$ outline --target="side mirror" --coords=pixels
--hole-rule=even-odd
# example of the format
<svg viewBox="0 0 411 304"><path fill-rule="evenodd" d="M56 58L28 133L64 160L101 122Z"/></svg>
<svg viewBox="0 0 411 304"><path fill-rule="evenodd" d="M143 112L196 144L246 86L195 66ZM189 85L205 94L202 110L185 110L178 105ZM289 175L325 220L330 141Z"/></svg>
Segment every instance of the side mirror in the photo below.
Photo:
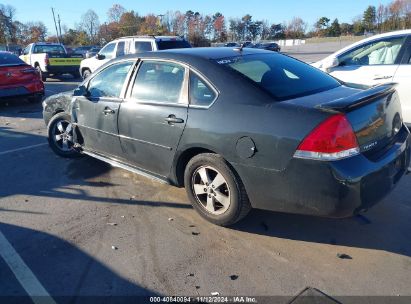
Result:
<svg viewBox="0 0 411 304"><path fill-rule="evenodd" d="M88 92L87 88L83 85L80 86L74 90L73 95L74 96L87 96L89 92Z"/></svg>
<svg viewBox="0 0 411 304"><path fill-rule="evenodd" d="M97 53L95 57L97 60L101 60L105 59L105 56L101 54Z"/></svg>
<svg viewBox="0 0 411 304"><path fill-rule="evenodd" d="M337 57L331 57L327 59L326 59L323 64L322 68L328 72L331 69L340 65L339 61Z"/></svg>

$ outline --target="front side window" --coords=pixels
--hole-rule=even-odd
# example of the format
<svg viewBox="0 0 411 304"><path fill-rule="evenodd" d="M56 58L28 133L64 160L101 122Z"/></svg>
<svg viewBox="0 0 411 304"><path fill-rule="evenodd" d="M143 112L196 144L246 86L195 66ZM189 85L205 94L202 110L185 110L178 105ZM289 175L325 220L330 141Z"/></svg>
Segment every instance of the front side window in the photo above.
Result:
<svg viewBox="0 0 411 304"><path fill-rule="evenodd" d="M135 44L135 52L138 53L150 51L152 51L152 47L151 42L145 41L136 41Z"/></svg>
<svg viewBox="0 0 411 304"><path fill-rule="evenodd" d="M106 60L107 59L112 59L114 56L114 51L116 43L111 43L107 45L99 52L99 54L104 56Z"/></svg>
<svg viewBox="0 0 411 304"><path fill-rule="evenodd" d="M140 66L132 91L132 98L143 100L168 103L179 103L184 81L185 68L177 64L165 62L145 61Z"/></svg>
<svg viewBox="0 0 411 304"><path fill-rule="evenodd" d="M29 54L30 46L30 45L26 47L23 51L23 55L28 55Z"/></svg>
<svg viewBox="0 0 411 304"><path fill-rule="evenodd" d="M93 78L89 83L88 90L91 98L96 98L107 97L116 98L120 97L121 92L128 73L134 62L129 61L112 65L102 71Z"/></svg>
<svg viewBox="0 0 411 304"><path fill-rule="evenodd" d="M405 38L403 36L398 38L389 38L366 44L340 56L338 59L341 66L348 66L359 65L363 66L368 65L390 65L394 64L402 46L404 42Z"/></svg>
<svg viewBox="0 0 411 304"><path fill-rule="evenodd" d="M255 55L247 55L217 59L216 63L244 77L256 85L269 93L278 100L290 99L313 94L332 89L341 86L339 82L330 76L308 65L289 57L277 54L257 54Z"/></svg>
<svg viewBox="0 0 411 304"><path fill-rule="evenodd" d="M216 94L207 83L196 74L191 72L190 75L190 80L189 93L190 103L191 105L204 106L208 106L213 102L216 97Z"/></svg>

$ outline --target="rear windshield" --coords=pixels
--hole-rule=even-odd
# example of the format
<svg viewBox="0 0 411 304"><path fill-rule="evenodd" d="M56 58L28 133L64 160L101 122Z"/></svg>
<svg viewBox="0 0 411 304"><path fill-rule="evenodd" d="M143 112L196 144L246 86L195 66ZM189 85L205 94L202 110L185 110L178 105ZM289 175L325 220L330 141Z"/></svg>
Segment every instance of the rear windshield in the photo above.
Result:
<svg viewBox="0 0 411 304"><path fill-rule="evenodd" d="M299 61L283 55L275 54L258 54L254 55L248 55L217 59L216 62L235 72L240 74L261 88L269 92L272 96L278 100L284 100L313 94L331 89L340 86L339 82L330 76L310 66Z"/></svg>
<svg viewBox="0 0 411 304"><path fill-rule="evenodd" d="M0 66L4 66L19 65L25 65L25 63L19 58L13 54L5 52L1 52L0 55Z"/></svg>
<svg viewBox="0 0 411 304"><path fill-rule="evenodd" d="M184 48L191 48L191 46L187 41L183 40L159 40L161 41L157 41L158 49L161 50L171 49Z"/></svg>
<svg viewBox="0 0 411 304"><path fill-rule="evenodd" d="M65 52L64 48L60 45L36 45L33 52L36 53L44 53L61 54L65 54Z"/></svg>

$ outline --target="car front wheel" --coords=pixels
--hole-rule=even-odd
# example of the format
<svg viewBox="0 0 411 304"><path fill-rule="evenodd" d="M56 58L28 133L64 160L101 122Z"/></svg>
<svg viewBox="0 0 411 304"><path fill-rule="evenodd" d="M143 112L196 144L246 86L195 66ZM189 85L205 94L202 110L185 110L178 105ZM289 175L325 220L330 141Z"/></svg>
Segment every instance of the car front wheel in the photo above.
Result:
<svg viewBox="0 0 411 304"><path fill-rule="evenodd" d="M238 176L224 159L218 155L206 153L195 156L189 162L186 167L184 178L185 188L193 206L203 218L215 224L222 226L229 226L239 221L247 215L251 208L251 206L243 184Z"/></svg>
<svg viewBox="0 0 411 304"><path fill-rule="evenodd" d="M51 148L56 154L63 157L70 158L79 157L81 154L74 149L73 132L73 127L71 122L71 118L68 114L64 113L58 113L51 119L48 125L48 141Z"/></svg>

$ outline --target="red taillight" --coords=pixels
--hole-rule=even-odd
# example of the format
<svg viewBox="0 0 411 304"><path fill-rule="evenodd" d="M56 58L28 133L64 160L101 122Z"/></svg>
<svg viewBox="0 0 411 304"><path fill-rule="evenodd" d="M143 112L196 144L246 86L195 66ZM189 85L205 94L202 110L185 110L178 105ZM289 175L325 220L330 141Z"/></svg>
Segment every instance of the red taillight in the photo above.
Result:
<svg viewBox="0 0 411 304"><path fill-rule="evenodd" d="M49 59L48 54L46 54L45 58L44 62L45 60L45 64L46 66L49 65L50 61L49 63Z"/></svg>
<svg viewBox="0 0 411 304"><path fill-rule="evenodd" d="M359 154L360 151L356 136L350 124L344 114L337 114L328 118L313 130L303 141L299 146L294 157L301 158L323 160L336 160L345 158Z"/></svg>

